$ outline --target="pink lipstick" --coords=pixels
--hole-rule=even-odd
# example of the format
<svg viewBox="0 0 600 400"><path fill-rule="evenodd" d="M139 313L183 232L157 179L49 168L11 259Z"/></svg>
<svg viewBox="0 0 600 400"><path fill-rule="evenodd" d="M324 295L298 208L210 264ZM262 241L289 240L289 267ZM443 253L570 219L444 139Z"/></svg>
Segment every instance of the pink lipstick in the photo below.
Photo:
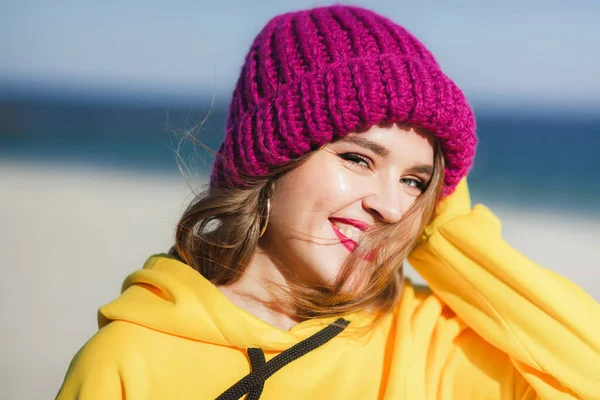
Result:
<svg viewBox="0 0 600 400"><path fill-rule="evenodd" d="M351 252L352 252L356 249L357 245L357 243L353 240L347 237L343 234L332 224L331 225L333 230L336 235L342 244Z"/></svg>
<svg viewBox="0 0 600 400"><path fill-rule="evenodd" d="M369 228L369 225L361 221L356 220L347 218L341 218L333 217L329 219L333 230L336 235L342 244L351 252L355 250L357 246L357 242L345 236L342 232L337 229L333 223L335 221L349 225L350 225L364 232Z"/></svg>
<svg viewBox="0 0 600 400"><path fill-rule="evenodd" d="M355 227L362 231L366 231L370 226L370 225L364 222L357 220L346 218L345 218L332 217L328 219L331 221L339 221L337 222L343 223L354 226Z"/></svg>

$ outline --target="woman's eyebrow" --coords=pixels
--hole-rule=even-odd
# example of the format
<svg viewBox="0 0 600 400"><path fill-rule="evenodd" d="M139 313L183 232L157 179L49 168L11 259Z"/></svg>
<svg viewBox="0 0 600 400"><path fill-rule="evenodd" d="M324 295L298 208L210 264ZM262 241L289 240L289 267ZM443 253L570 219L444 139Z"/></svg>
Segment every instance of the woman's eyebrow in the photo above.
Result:
<svg viewBox="0 0 600 400"><path fill-rule="evenodd" d="M356 136L348 136L343 139L343 141L353 143L369 150L381 157L387 157L389 154L389 150L385 147L375 142L363 137L358 135Z"/></svg>

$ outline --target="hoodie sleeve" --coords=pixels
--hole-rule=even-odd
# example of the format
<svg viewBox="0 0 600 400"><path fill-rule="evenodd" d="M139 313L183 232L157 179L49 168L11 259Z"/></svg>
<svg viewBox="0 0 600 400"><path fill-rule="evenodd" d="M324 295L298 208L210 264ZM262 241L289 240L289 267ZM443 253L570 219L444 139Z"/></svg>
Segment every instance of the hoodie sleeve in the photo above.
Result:
<svg viewBox="0 0 600 400"><path fill-rule="evenodd" d="M110 333L112 323L98 332L82 347L72 360L61 388L55 400L115 400L126 399L125 390L120 371L123 368L119 366L116 355L119 350L119 342L115 341Z"/></svg>
<svg viewBox="0 0 600 400"><path fill-rule="evenodd" d="M451 342L454 349L444 353L445 360L432 362L443 365L437 377L437 387L444 386L450 398L464 398L465 393L477 394L479 398L600 399L600 305L580 288L561 276L534 263L509 246L501 237L499 220L486 208L480 205L471 210L466 181L462 181L454 194L440 204L434 222L426 228L423 240L409 257L409 261L427 282L434 294L456 314L456 318L467 328Z"/></svg>

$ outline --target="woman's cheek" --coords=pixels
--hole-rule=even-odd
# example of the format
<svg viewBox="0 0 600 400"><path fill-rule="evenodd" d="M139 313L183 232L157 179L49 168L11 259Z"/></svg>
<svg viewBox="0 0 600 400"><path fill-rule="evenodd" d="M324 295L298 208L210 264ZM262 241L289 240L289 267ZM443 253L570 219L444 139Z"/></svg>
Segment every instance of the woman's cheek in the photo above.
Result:
<svg viewBox="0 0 600 400"><path fill-rule="evenodd" d="M338 172L337 184L337 188L340 192L345 193L349 192L351 189L350 190L351 185L349 181L349 177L344 172L340 172L339 174Z"/></svg>
<svg viewBox="0 0 600 400"><path fill-rule="evenodd" d="M369 185L369 181L365 175L360 173L344 164L338 164L335 169L335 187L338 193L345 193L356 194L362 192ZM343 163L348 161L340 161Z"/></svg>

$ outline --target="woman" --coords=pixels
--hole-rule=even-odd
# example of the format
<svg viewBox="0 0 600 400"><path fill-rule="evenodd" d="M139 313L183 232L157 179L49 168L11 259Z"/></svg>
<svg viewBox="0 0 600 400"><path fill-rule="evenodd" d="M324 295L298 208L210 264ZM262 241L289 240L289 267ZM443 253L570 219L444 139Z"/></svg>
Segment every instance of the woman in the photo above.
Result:
<svg viewBox="0 0 600 400"><path fill-rule="evenodd" d="M125 281L122 296L99 310L100 331L76 354L57 399L295 399L505 399L562 398L600 399L600 306L574 284L524 258L501 239L499 220L482 205L471 209L465 177L473 161L476 145L474 116L461 91L442 72L431 53L406 30L378 14L356 7L330 6L276 16L258 34L248 54L233 95L225 140L217 154L209 189L189 207L177 227L176 242L171 254L154 255ZM402 278L402 262L406 256L432 289L417 287Z"/></svg>

